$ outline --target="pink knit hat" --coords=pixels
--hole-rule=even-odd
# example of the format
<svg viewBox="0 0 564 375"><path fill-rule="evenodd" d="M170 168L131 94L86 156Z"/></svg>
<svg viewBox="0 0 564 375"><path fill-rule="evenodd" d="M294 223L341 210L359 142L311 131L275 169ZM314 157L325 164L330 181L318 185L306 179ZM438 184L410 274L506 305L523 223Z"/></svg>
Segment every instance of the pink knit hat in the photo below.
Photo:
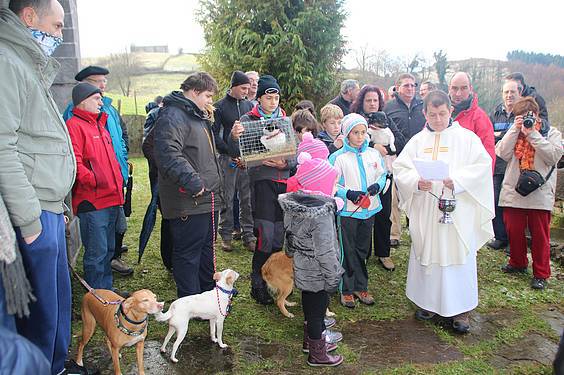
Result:
<svg viewBox="0 0 564 375"><path fill-rule="evenodd" d="M314 138L311 132L307 132L302 135L302 142L298 146L297 153L298 157L302 152L306 152L310 154L311 158L316 158L326 160L329 155L329 151L326 145L320 140Z"/></svg>
<svg viewBox="0 0 564 375"><path fill-rule="evenodd" d="M298 160L299 165L295 176L302 190L307 190L315 192L320 192L331 197L333 194L333 189L335 185L335 181L338 175L338 171L328 162L325 160L317 158L312 158L310 154L306 152L304 152L299 155Z"/></svg>

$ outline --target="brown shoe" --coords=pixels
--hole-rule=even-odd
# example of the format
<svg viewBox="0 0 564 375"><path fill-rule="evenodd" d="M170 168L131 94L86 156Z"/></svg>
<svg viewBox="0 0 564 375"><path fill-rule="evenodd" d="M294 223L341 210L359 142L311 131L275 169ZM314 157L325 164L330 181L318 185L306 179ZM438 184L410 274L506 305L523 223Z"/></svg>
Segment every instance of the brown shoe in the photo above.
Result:
<svg viewBox="0 0 564 375"><path fill-rule="evenodd" d="M383 268L389 271L393 271L395 270L395 266L391 258L392 257L379 257L379 261Z"/></svg>
<svg viewBox="0 0 564 375"><path fill-rule="evenodd" d="M252 252L254 252L256 247L256 240L255 238L251 238L243 241L244 245L246 249Z"/></svg>
<svg viewBox="0 0 564 375"><path fill-rule="evenodd" d="M232 232L232 236L234 240L241 240L242 236L242 231L241 229L237 230L234 229Z"/></svg>
<svg viewBox="0 0 564 375"><path fill-rule="evenodd" d="M221 246L222 250L226 252L231 252L233 250L232 247L231 240L223 240Z"/></svg>
<svg viewBox="0 0 564 375"><path fill-rule="evenodd" d="M340 300L341 304L346 307L351 308L355 308L355 300L353 295L351 294L342 294Z"/></svg>
<svg viewBox="0 0 564 375"><path fill-rule="evenodd" d="M369 305L373 305L375 302L374 298L366 291L363 291L359 292L354 292L354 296L360 300L363 304Z"/></svg>

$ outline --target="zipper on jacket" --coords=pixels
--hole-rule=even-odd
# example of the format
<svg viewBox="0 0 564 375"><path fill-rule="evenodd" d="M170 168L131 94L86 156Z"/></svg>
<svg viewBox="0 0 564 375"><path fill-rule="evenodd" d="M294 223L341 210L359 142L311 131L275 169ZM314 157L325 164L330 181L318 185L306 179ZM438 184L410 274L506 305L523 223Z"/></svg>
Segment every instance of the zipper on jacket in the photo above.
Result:
<svg viewBox="0 0 564 375"><path fill-rule="evenodd" d="M96 121L96 125L101 138L103 143L109 144L112 148L112 152L117 162L119 167L119 161L117 161L117 156L114 151L111 142L111 136L109 141L105 141L100 127L99 120L102 114L102 112L101 111ZM109 161L110 161L110 165L113 178L117 188L118 187L121 186L120 185L116 179L113 166L111 168L112 163L111 162L111 158L109 154L106 146L104 146L105 151ZM121 166L120 169L120 177L122 177L121 172ZM123 190L123 184L120 190L124 191ZM121 191L120 194L124 194Z"/></svg>

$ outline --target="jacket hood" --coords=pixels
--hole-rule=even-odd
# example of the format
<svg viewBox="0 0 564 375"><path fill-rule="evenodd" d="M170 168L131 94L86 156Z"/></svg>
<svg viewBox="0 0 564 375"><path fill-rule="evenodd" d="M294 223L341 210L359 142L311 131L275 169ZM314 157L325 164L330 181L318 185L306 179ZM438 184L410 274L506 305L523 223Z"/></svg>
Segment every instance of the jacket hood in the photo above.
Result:
<svg viewBox="0 0 564 375"><path fill-rule="evenodd" d="M335 214L336 206L334 199L330 197L319 195L308 194L301 192L295 192L291 193L279 194L278 200L282 208L285 212L291 212L292 215L296 217L307 218L315 218L331 214L331 215Z"/></svg>
<svg viewBox="0 0 564 375"><path fill-rule="evenodd" d="M249 112L246 114L259 119L262 117L258 109L259 105L260 104L255 104L255 105L250 112ZM284 110L280 107L279 106L281 117L286 117L286 114Z"/></svg>
<svg viewBox="0 0 564 375"><path fill-rule="evenodd" d="M535 87L524 85L524 87L521 94L522 97L532 96L536 94L536 90Z"/></svg>
<svg viewBox="0 0 564 375"><path fill-rule="evenodd" d="M163 100L164 106L173 106L178 107L184 110L189 113L194 115L202 119L207 119L203 112L199 109L195 103L189 99L185 97L182 91L174 91L164 97Z"/></svg>

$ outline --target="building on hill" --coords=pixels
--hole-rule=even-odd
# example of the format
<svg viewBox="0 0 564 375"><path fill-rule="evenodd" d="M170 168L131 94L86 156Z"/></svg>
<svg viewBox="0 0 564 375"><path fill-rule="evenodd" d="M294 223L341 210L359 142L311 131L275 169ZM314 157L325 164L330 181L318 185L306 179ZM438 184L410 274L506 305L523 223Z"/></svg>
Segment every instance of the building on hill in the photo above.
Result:
<svg viewBox="0 0 564 375"><path fill-rule="evenodd" d="M169 50L168 45L143 46L137 46L133 44L131 44L130 48L130 52L133 53L137 52L152 53L169 53Z"/></svg>

